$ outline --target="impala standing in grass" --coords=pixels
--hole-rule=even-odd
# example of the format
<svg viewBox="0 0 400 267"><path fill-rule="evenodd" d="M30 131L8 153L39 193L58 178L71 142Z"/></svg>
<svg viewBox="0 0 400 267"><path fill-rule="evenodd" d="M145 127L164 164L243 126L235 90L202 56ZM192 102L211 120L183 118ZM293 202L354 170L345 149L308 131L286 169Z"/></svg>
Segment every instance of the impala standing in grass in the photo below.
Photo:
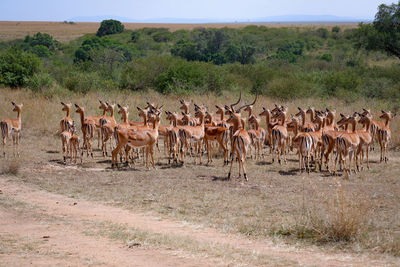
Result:
<svg viewBox="0 0 400 267"><path fill-rule="evenodd" d="M14 106L13 111L17 113L17 118L15 119L4 119L4 120L0 122L0 126L2 138L3 154L5 158L5 154L6 156L5 148L7 140L11 134L11 136L13 141L13 152L14 156L17 155L19 156L19 147L20 135L22 127L21 111L23 106L23 104L22 103L18 105L13 102L10 103Z"/></svg>

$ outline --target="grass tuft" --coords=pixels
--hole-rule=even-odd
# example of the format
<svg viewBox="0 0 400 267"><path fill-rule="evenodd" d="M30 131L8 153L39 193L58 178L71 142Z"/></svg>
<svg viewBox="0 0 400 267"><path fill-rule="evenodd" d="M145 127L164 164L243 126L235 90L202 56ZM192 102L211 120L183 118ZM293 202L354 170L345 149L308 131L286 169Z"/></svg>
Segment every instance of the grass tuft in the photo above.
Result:
<svg viewBox="0 0 400 267"><path fill-rule="evenodd" d="M19 173L20 169L20 162L14 159L12 160L5 160L2 164L2 166L0 170L0 175L12 175L16 176Z"/></svg>

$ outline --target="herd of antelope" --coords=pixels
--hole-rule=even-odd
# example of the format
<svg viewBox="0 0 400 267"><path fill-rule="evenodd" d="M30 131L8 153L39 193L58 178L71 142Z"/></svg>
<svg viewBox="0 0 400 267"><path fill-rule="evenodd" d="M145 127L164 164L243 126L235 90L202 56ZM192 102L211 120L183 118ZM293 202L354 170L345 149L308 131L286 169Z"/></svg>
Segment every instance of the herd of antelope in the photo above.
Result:
<svg viewBox="0 0 400 267"><path fill-rule="evenodd" d="M238 161L240 178L242 171L247 182L246 162L248 155L258 161L265 156L264 148L269 146L269 153L274 163L276 157L279 164L286 163L286 155L295 149L299 159L299 170L309 172L313 164L315 170L321 171L324 164L330 173L335 174L337 164L349 175L363 169L365 160L369 169L369 151L373 149L377 139L381 149L380 162L388 162L387 150L391 138L390 121L397 115L382 110L378 120L373 120L371 111L367 109L350 115L340 114L339 120L335 122L336 110L331 109L317 110L313 108L303 109L298 107L298 114L288 116L288 107L275 105L273 109L264 108L258 115L254 113L253 106L257 100L257 95L252 103L235 108L241 100L241 93L239 99L233 104L222 106L216 106L216 115L209 111L206 106L180 100L180 113L165 111L166 118L170 123L166 125L161 125L162 106L157 106L148 102L145 108L136 107L143 122L128 121L128 106L117 105L118 112L121 116L121 122L117 122L114 115L115 105L100 101L101 116L88 116L82 106L74 104L75 112L79 114L82 134L82 142L76 131L76 126L71 117L72 105L61 102L62 110L67 113L60 123L61 139L64 163L68 158L76 163L79 157L82 163L83 154L93 157L92 143L97 135L97 143L104 157L108 156L107 145L111 152L111 168L117 168L119 161L128 165L140 156L145 157L145 164L149 169L149 157L155 169L154 155L155 147L160 153L159 140L163 140L165 153L168 159L168 164L184 164L187 153L202 164L202 154L206 151L208 159L207 164L213 162L213 150L217 145L223 153L224 165L230 165L227 179L230 179L233 163ZM19 141L21 129L21 112L23 104L17 105L12 101L13 109L17 114L17 119L6 119L0 122L4 157L7 138L12 137L14 155L19 155ZM266 129L260 127L260 120L265 115ZM194 104L194 118L190 114L190 107ZM242 117L241 111L249 113L247 119ZM362 126L357 130L357 124ZM334 163L330 162L334 157Z"/></svg>

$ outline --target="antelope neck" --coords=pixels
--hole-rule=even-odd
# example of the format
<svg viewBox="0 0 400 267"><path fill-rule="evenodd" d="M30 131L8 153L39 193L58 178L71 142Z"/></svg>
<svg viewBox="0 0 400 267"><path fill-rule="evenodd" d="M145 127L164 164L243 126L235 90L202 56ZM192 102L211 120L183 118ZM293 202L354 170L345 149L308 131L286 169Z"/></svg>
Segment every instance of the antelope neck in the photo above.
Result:
<svg viewBox="0 0 400 267"><path fill-rule="evenodd" d="M310 120L312 123L315 119L315 111L311 109L310 116Z"/></svg>
<svg viewBox="0 0 400 267"><path fill-rule="evenodd" d="M84 118L85 120L84 116L84 112L82 111L79 112L80 116L81 122L82 127L84 124Z"/></svg>

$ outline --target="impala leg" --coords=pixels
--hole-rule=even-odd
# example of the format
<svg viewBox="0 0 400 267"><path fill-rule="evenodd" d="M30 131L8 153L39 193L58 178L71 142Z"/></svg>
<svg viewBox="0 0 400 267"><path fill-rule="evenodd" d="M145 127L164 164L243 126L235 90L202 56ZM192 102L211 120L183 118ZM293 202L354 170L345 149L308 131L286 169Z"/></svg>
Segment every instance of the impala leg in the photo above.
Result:
<svg viewBox="0 0 400 267"><path fill-rule="evenodd" d="M246 166L246 158L242 159L242 165L244 177L245 181L248 181L246 168L245 164Z"/></svg>

